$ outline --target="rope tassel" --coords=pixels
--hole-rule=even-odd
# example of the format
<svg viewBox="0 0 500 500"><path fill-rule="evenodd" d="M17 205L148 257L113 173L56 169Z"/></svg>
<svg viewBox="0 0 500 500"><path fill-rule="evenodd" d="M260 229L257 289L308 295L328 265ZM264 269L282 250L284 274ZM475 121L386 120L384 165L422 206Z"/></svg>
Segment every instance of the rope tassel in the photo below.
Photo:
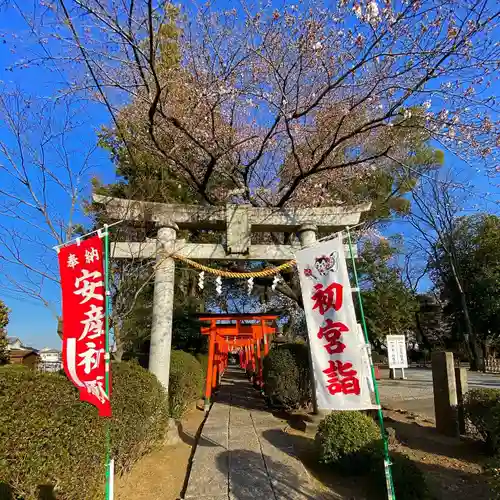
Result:
<svg viewBox="0 0 500 500"><path fill-rule="evenodd" d="M209 267L192 260L179 254L173 254L172 257L177 260L184 262L197 269L220 277L231 278L245 278L245 279L271 276L275 275L284 270L293 268L296 264L296 260L291 260L273 268L270 268L259 271L247 272L235 272L222 270Z"/></svg>
<svg viewBox="0 0 500 500"><path fill-rule="evenodd" d="M217 276L216 281L216 291L218 295L221 295L222 293L222 280L221 276Z"/></svg>
<svg viewBox="0 0 500 500"><path fill-rule="evenodd" d="M198 286L200 290L203 290L204 288L204 284L205 272L203 271L202 270L199 274L198 281Z"/></svg>
<svg viewBox="0 0 500 500"><path fill-rule="evenodd" d="M280 275L279 274L275 274L273 280L272 287L271 285L272 291L275 291L278 284L281 279Z"/></svg>
<svg viewBox="0 0 500 500"><path fill-rule="evenodd" d="M247 289L248 295L251 295L253 289L254 283L254 278L252 277L250 277L247 282Z"/></svg>

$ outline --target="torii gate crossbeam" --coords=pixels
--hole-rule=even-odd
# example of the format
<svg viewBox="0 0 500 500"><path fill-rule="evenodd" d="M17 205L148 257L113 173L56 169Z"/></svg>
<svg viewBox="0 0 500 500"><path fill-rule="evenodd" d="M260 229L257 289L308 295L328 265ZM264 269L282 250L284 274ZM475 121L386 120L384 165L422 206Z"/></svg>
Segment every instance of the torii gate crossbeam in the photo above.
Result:
<svg viewBox="0 0 500 500"><path fill-rule="evenodd" d="M175 268L174 254L180 254L193 260L245 260L286 261L294 258L294 251L315 244L318 233L330 233L358 224L362 213L370 210L370 203L347 207L292 208L268 208L245 205L208 206L194 205L175 205L114 198L93 194L94 202L104 205L108 217L115 220L144 221L153 222L158 228L157 239L138 242L115 242L111 247L111 258L144 259L156 259L149 369L158 379L168 392L170 365ZM200 244L177 239L178 229L206 228L226 231L226 245ZM278 232L297 233L301 245L252 245L250 236L256 232ZM346 256L351 257L348 250Z"/></svg>

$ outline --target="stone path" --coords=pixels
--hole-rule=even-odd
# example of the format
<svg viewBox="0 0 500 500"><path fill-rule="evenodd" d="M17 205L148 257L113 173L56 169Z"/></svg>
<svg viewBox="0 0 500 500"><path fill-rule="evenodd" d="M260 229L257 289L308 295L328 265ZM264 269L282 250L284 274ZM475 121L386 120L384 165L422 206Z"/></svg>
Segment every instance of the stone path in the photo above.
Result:
<svg viewBox="0 0 500 500"><path fill-rule="evenodd" d="M265 410L264 400L250 384L241 370L230 367L226 373L216 401L212 406L204 426L194 454L189 480L184 499L218 500L317 500L324 497L316 491L310 478L302 463L295 458L293 446L289 436L283 431L284 423Z"/></svg>
<svg viewBox="0 0 500 500"><path fill-rule="evenodd" d="M421 414L434 421L434 405L433 392L432 373L431 369L413 368L405 369L407 380L402 380L398 379L394 380L389 380L389 370L381 370L382 378L378 384L380 396L383 407L405 410L415 413ZM468 379L469 389L476 388L500 388L500 376L496 374L487 374L468 371ZM401 375L399 369L397 375Z"/></svg>

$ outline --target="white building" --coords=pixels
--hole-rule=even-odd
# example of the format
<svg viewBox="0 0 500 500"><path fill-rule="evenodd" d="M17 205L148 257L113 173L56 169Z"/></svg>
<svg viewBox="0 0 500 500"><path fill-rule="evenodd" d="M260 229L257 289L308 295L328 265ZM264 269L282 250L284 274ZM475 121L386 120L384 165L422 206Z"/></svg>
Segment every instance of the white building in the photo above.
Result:
<svg viewBox="0 0 500 500"><path fill-rule="evenodd" d="M61 353L58 349L44 348L38 351L39 357L40 355L39 368L41 371L52 372L59 371L62 367L62 360Z"/></svg>
<svg viewBox="0 0 500 500"><path fill-rule="evenodd" d="M22 342L19 338L15 337L7 337L7 350L15 350L24 349Z"/></svg>

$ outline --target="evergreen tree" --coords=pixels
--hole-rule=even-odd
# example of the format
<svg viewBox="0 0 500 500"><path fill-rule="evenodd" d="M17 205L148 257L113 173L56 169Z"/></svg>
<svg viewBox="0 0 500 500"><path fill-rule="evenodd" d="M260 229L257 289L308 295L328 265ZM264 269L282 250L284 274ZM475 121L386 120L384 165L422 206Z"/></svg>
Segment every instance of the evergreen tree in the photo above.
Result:
<svg viewBox="0 0 500 500"><path fill-rule="evenodd" d="M382 239L376 242L368 241L363 244L360 261L358 265L358 269L364 309L370 340L375 347L379 348L384 345L386 335L395 334L412 334L415 330L415 313L418 307L418 303L414 291L403 281L401 270L397 265L396 258L399 248L388 240Z"/></svg>
<svg viewBox="0 0 500 500"><path fill-rule="evenodd" d="M500 218L494 215L480 214L474 216L458 217L452 224L443 239L449 242L453 252L453 263L440 243L436 243L435 256L431 263L432 269L431 274L445 306L445 312L452 323L455 336L466 340L467 332L464 327L464 317L462 291L467 304L473 335L479 344L482 358L488 355L490 349L500 347L500 300L498 292L500 280ZM458 289L454 274L459 277L463 290Z"/></svg>

